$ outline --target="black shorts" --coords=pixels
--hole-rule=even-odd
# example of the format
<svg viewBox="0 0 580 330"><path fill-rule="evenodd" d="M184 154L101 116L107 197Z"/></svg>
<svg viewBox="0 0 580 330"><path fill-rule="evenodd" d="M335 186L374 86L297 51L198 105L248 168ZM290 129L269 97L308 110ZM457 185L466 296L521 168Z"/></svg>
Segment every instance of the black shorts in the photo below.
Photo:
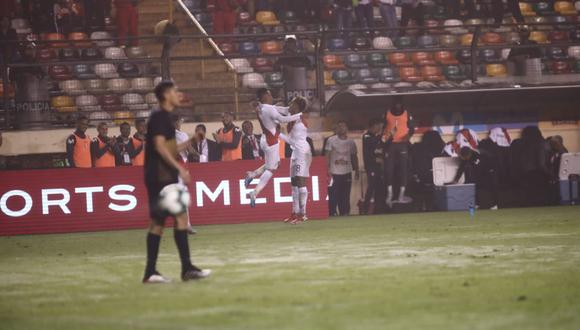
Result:
<svg viewBox="0 0 580 330"><path fill-rule="evenodd" d="M167 211L161 209L159 205L160 193L162 189L167 185L164 184L146 184L148 194L149 212L150 218L155 221L156 224L160 225L164 225L167 218L173 216Z"/></svg>

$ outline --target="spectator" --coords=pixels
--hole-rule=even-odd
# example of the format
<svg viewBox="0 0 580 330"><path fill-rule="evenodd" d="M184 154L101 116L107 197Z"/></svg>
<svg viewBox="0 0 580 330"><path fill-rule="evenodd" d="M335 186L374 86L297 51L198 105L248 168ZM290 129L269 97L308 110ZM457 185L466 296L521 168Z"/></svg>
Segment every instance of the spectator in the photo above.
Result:
<svg viewBox="0 0 580 330"><path fill-rule="evenodd" d="M173 113L171 116L175 127L176 133L175 131L177 145L179 145L186 142L190 139L187 133L183 132L181 128L184 121L183 117L176 113ZM187 163L190 155L193 151L193 146L191 146L184 150L179 153L180 159L183 163Z"/></svg>
<svg viewBox="0 0 580 330"><path fill-rule="evenodd" d="M263 151L260 147L260 143L261 135L257 134L254 134L254 129L253 125L251 121L244 121L242 124L242 130L243 134L242 141L242 159L247 160L252 160L259 159L263 157Z"/></svg>
<svg viewBox="0 0 580 330"><path fill-rule="evenodd" d="M396 202L405 204L413 202L410 198L405 195L408 177L409 155L409 141L414 132L414 127L413 118L405 108L400 97L393 97L393 104L387 112L385 116L386 124L383 134L382 140L385 145L385 164L384 168L385 174L385 181L387 188L386 204L390 209L393 204L393 193L394 177L400 178L399 187L399 195Z"/></svg>
<svg viewBox="0 0 580 330"><path fill-rule="evenodd" d="M334 4L337 26L337 30L351 29L352 27L353 4L352 0L334 0Z"/></svg>
<svg viewBox="0 0 580 330"><path fill-rule="evenodd" d="M497 166L497 161L493 154L490 153L485 150L480 151L479 153L468 147L462 147L460 151L460 164L457 172L451 184L457 184L461 176L465 174L465 183L471 183L476 185L476 201L481 207L481 190L486 189L490 189L492 194L492 204L490 209L494 210L498 210L498 189Z"/></svg>
<svg viewBox="0 0 580 330"><path fill-rule="evenodd" d="M355 179L359 180L359 170L356 144L353 140L348 138L348 127L346 122L342 121L337 124L336 135L329 138L326 145L327 158L328 162L328 172L331 177L332 193L329 197L330 211L331 216L337 216L336 208L339 214L343 216L350 214L350 197L352 181L352 172L355 171Z"/></svg>
<svg viewBox="0 0 580 330"><path fill-rule="evenodd" d="M116 8L117 30L120 46L125 47L128 43L132 46L138 46L139 42L137 38L138 36L138 18L139 20L138 10L139 0L113 0ZM131 37L131 40L127 41L127 37Z"/></svg>
<svg viewBox="0 0 580 330"><path fill-rule="evenodd" d="M284 55L278 58L274 65L274 70L282 72L285 82L284 86L285 88L286 96L291 95L293 91L300 91L308 89L308 71L311 67L311 63L307 56L300 54L298 50L297 41L293 35L286 38ZM288 99L285 101L289 102L292 100Z"/></svg>
<svg viewBox="0 0 580 330"><path fill-rule="evenodd" d="M364 203L362 209L364 214L374 214L375 204L378 188L381 187L382 175L383 151L381 147L381 133L383 129L383 121L379 119L372 119L369 124L369 128L362 138L363 154L364 167L367 175L367 189L365 195Z"/></svg>
<svg viewBox="0 0 580 330"><path fill-rule="evenodd" d="M422 211L434 210L433 191L433 159L442 155L445 144L439 132L432 130L424 133L420 142L411 146L410 153L412 161L412 167L411 175L412 179L409 184L410 188L414 193L415 202Z"/></svg>
<svg viewBox="0 0 580 330"><path fill-rule="evenodd" d="M213 12L213 34L233 34L236 23L236 17L241 8L241 1L237 0L208 0L208 9Z"/></svg>
<svg viewBox="0 0 580 330"><path fill-rule="evenodd" d="M98 136L94 138L91 144L91 149L92 161L93 167L99 168L110 167L114 167L117 165L116 156L118 153L116 142L114 137L110 138L108 135L108 127L106 122L100 122L97 127Z"/></svg>
<svg viewBox="0 0 580 330"><path fill-rule="evenodd" d="M83 26L84 12L83 8L79 3L75 1L59 0L54 5L53 9L54 21L56 32L61 33L67 34Z"/></svg>
<svg viewBox="0 0 580 330"><path fill-rule="evenodd" d="M233 119L233 114L230 112L225 112L222 118L222 122L224 127L218 130L214 135L215 140L221 148L222 158L223 161L229 161L238 160L242 159L242 146L241 139L242 133L240 129L234 124Z"/></svg>
<svg viewBox="0 0 580 330"><path fill-rule="evenodd" d="M18 41L17 31L11 27L11 21L9 17L5 16L1 18L0 25L0 55L3 57L4 61L11 61L15 54L17 47L17 43L8 43L11 41Z"/></svg>
<svg viewBox="0 0 580 330"><path fill-rule="evenodd" d="M357 20L359 27L366 29L374 29L374 15L373 0L358 0L358 4L355 8L355 12Z"/></svg>
<svg viewBox="0 0 580 330"><path fill-rule="evenodd" d="M210 140L206 138L206 126L202 124L197 125L195 130L195 134L198 138L199 142L193 146L194 151L190 157L190 161L195 162L202 163L220 161L221 159L221 155L219 145L214 141Z"/></svg>
<svg viewBox="0 0 580 330"><path fill-rule="evenodd" d="M451 0L449 1L448 2L448 6L451 17L458 19L459 19L463 16L461 12L461 0ZM476 16L476 13L475 0L463 0L464 5L467 12L467 17L472 18Z"/></svg>
<svg viewBox="0 0 580 330"><path fill-rule="evenodd" d="M147 128L146 119L137 119L135 122L136 132L131 139L132 148L134 151L134 155L132 159L132 164L135 166L144 166L145 154L145 141Z"/></svg>
<svg viewBox="0 0 580 330"><path fill-rule="evenodd" d="M423 34L423 30L422 28L424 24L424 7L422 1L418 0L401 0L402 5L401 22L401 27L406 28L408 25L411 19L415 20L416 24L421 27L419 34ZM403 35L407 32L404 30L402 30L400 35Z"/></svg>
<svg viewBox="0 0 580 330"><path fill-rule="evenodd" d="M76 122L76 129L67 139L66 147L68 166L75 168L92 168L91 145L91 138L85 133L88 128L88 118L84 116L79 116Z"/></svg>
<svg viewBox="0 0 580 330"><path fill-rule="evenodd" d="M537 59L538 70L541 70L541 63L542 53L541 48L537 46L537 42L529 39L530 35L530 30L522 27L519 31L520 39L515 45L522 46L527 46L524 48L515 48L510 50L508 57L508 61L513 62L516 69L514 75L527 75L526 69L527 65L526 64L527 60L532 59Z"/></svg>
<svg viewBox="0 0 580 330"><path fill-rule="evenodd" d="M87 28L91 28L93 26L100 28L105 28L105 17L109 16L110 12L110 0L84 0L85 5L85 9L87 14L86 21L87 19Z"/></svg>
<svg viewBox="0 0 580 330"><path fill-rule="evenodd" d="M559 185L560 178L559 178L562 155L569 152L563 143L563 139L560 135L556 135L551 137L547 138L548 146L549 144L548 157L548 167L551 173L550 182L550 204L559 204L561 200Z"/></svg>
<svg viewBox="0 0 580 330"><path fill-rule="evenodd" d="M120 126L120 136L116 140L116 162L117 166L132 166L132 159L137 155L137 151L134 149L131 138L131 127L129 123L123 122Z"/></svg>
<svg viewBox="0 0 580 330"><path fill-rule="evenodd" d="M479 143L478 149L486 152L492 154L497 162L497 177L500 185L509 183L509 157L511 141L511 137L506 129L499 127L497 127L490 130L489 137L483 140Z"/></svg>
<svg viewBox="0 0 580 330"><path fill-rule="evenodd" d="M398 26L398 20L396 12L396 0L379 0L379 7L380 13L386 27L393 30L386 31L386 35L392 38L396 38L400 32L397 30Z"/></svg>

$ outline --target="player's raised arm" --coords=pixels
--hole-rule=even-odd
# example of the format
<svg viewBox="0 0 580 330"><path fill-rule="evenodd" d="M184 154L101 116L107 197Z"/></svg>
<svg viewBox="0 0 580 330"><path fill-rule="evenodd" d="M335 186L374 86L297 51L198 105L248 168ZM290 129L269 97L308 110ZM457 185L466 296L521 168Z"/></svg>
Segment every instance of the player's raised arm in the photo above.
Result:
<svg viewBox="0 0 580 330"><path fill-rule="evenodd" d="M300 119L302 115L302 112L292 115L284 116L278 113L275 113L274 115L274 119L279 122L282 123L288 123L296 121Z"/></svg>

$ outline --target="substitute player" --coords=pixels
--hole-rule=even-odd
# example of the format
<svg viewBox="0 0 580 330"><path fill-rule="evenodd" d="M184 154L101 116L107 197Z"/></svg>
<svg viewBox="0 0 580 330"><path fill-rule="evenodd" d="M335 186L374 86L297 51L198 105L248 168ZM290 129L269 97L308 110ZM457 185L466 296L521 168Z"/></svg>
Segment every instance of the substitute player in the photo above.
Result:
<svg viewBox="0 0 580 330"><path fill-rule="evenodd" d="M291 216L284 221L293 224L307 220L306 211L306 207L308 196L308 190L306 184L307 180L310 176L309 170L312 160L312 153L311 148L307 140L308 134L307 124L304 118L302 117L296 121L289 123L287 127L288 135L280 134L280 138L291 146L292 152L290 166L290 173L292 189L292 197L293 203ZM301 97L297 97L291 101L289 109L290 114L294 114L304 112L307 106L307 100Z"/></svg>
<svg viewBox="0 0 580 330"><path fill-rule="evenodd" d="M267 184L272 177L274 172L278 167L280 160L279 144L280 124L293 122L300 119L301 113L289 115L289 108L273 105L274 101L270 91L266 88L262 88L257 91L258 103L256 107L258 117L263 133L259 144L264 152L265 165L256 170L248 172L245 179L245 186L248 187L254 178L259 177L259 182L255 189L249 193L251 207L255 207L257 197Z"/></svg>
<svg viewBox="0 0 580 330"><path fill-rule="evenodd" d="M180 103L180 96L173 82L162 82L155 87L155 92L160 108L152 113L149 119L146 139L145 166L145 184L148 194L151 223L147 237L147 261L143 283L165 283L170 282L156 270L156 265L161 237L166 219L170 214L159 207L159 196L162 189L167 185L177 183L180 177L186 185L190 183L191 179L190 175L184 166L178 161L178 153L190 146L195 138L178 145L176 141L175 127L170 115ZM186 213L175 216L174 238L181 262L181 277L183 281L187 281L207 277L212 271L199 269L191 263L188 239L188 218Z"/></svg>

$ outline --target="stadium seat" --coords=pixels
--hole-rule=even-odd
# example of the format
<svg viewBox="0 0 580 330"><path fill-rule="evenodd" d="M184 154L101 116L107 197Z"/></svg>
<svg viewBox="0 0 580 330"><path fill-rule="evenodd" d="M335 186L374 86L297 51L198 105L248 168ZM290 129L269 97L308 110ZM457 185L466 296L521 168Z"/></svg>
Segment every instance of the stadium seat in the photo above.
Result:
<svg viewBox="0 0 580 330"><path fill-rule="evenodd" d="M332 72L330 71L325 71L324 74L324 85L327 86L335 86L336 84L336 83L332 77Z"/></svg>
<svg viewBox="0 0 580 330"><path fill-rule="evenodd" d="M79 54L77 50L76 49L68 48L63 48L59 50L59 56L60 60L65 61L71 61L78 60L79 56Z"/></svg>
<svg viewBox="0 0 580 330"><path fill-rule="evenodd" d="M551 17L550 22L555 25L556 30L557 29L564 30L569 30L574 28L576 27L572 24L568 24L570 23L574 21L574 20L569 17L567 17L559 15L556 15ZM576 22L579 22L578 20L578 16L575 16L576 20Z"/></svg>
<svg viewBox="0 0 580 330"><path fill-rule="evenodd" d="M99 64L95 64L95 74L101 78L118 78L119 76L116 69L115 65L110 63L103 63Z"/></svg>
<svg viewBox="0 0 580 330"><path fill-rule="evenodd" d="M243 55L256 55L260 53L260 49L256 43L249 41L245 41L247 42L242 42L240 45L239 52Z"/></svg>
<svg viewBox="0 0 580 330"><path fill-rule="evenodd" d="M234 58L236 59L231 59L230 61L234 67L235 71L240 74L253 72L253 69L250 64L248 60L244 58Z"/></svg>
<svg viewBox="0 0 580 330"><path fill-rule="evenodd" d="M249 35L254 34L260 34L265 33L264 27L260 25L250 25L247 29L247 33L245 33Z"/></svg>
<svg viewBox="0 0 580 330"><path fill-rule="evenodd" d="M567 51L568 56L577 60L579 60L580 58L580 46L570 46Z"/></svg>
<svg viewBox="0 0 580 330"><path fill-rule="evenodd" d="M151 109L147 108L148 109L139 110L141 111L136 111L134 114L134 118L137 119L148 119L151 113Z"/></svg>
<svg viewBox="0 0 580 330"><path fill-rule="evenodd" d="M323 60L325 68L328 69L334 70L335 69L342 69L346 68L340 56L330 54L323 56Z"/></svg>
<svg viewBox="0 0 580 330"><path fill-rule="evenodd" d="M263 54L272 55L278 55L283 53L283 46L281 42L277 41L266 41L261 43L261 51Z"/></svg>
<svg viewBox="0 0 580 330"><path fill-rule="evenodd" d="M417 38L417 47L422 48L429 48L436 47L438 46L437 41L437 39L432 36L428 35L422 35Z"/></svg>
<svg viewBox="0 0 580 330"><path fill-rule="evenodd" d="M133 113L129 111L118 111L113 113L113 122L118 125L120 125L124 123L125 122L132 122L134 119Z"/></svg>
<svg viewBox="0 0 580 330"><path fill-rule="evenodd" d="M105 49L104 56L107 59L114 60L118 60L127 59L127 57L123 49L119 47L109 47Z"/></svg>
<svg viewBox="0 0 580 330"><path fill-rule="evenodd" d="M380 36L379 37L375 37L373 40L373 47L374 49L383 50L392 49L394 48L392 40L388 37Z"/></svg>
<svg viewBox="0 0 580 330"><path fill-rule="evenodd" d="M363 84L356 83L348 86L348 89L351 90L362 90L367 89L367 86Z"/></svg>
<svg viewBox="0 0 580 330"><path fill-rule="evenodd" d="M392 53L390 54L389 55L389 62L394 65L399 66L409 66L413 65L412 61L409 59L409 55L406 53Z"/></svg>
<svg viewBox="0 0 580 330"><path fill-rule="evenodd" d="M280 88L284 87L285 82L284 81L283 76L281 73L277 72L269 72L264 75L266 84L271 88Z"/></svg>
<svg viewBox="0 0 580 330"><path fill-rule="evenodd" d="M118 95L114 94L105 94L101 96L100 103L103 107L108 107L121 105L121 100Z"/></svg>
<svg viewBox="0 0 580 330"><path fill-rule="evenodd" d="M91 123L95 124L98 122L104 122L110 125L112 117L111 114L105 111L94 111L96 112L91 112L88 117Z"/></svg>
<svg viewBox="0 0 580 330"><path fill-rule="evenodd" d="M465 26L477 26L485 24L485 22L483 19L479 18L471 18L469 19L468 19L463 22ZM475 29L476 28L470 27L469 30L473 32Z"/></svg>
<svg viewBox="0 0 580 330"><path fill-rule="evenodd" d="M273 67L274 63L273 63L271 58L269 58L257 57L252 60L252 66L256 72L262 73L266 72L270 72L274 71Z"/></svg>
<svg viewBox="0 0 580 330"><path fill-rule="evenodd" d="M131 86L130 87L130 83L127 79L121 78L114 78L116 79L112 79L108 80L107 85L108 90L114 92L123 92L129 90Z"/></svg>
<svg viewBox="0 0 580 330"><path fill-rule="evenodd" d="M241 25L248 25L252 23L252 18L249 12L245 11L240 11L238 14L237 19L237 23Z"/></svg>
<svg viewBox="0 0 580 330"><path fill-rule="evenodd" d="M378 77L374 75L374 71L372 71L366 68L362 68L355 71L354 75L355 75L357 81L363 84L371 84L378 83L379 81Z"/></svg>
<svg viewBox="0 0 580 330"><path fill-rule="evenodd" d="M328 50L333 51L337 51L344 50L348 49L348 46L345 40L345 39L336 37L338 38L330 38L327 42L327 46Z"/></svg>
<svg viewBox="0 0 580 330"><path fill-rule="evenodd" d="M470 63L472 54L470 49L463 49L459 51L458 50L457 59L462 63Z"/></svg>
<svg viewBox="0 0 580 330"><path fill-rule="evenodd" d="M484 44L489 45L495 45L502 44L505 42L504 41L502 37L499 33L491 32L485 32L481 38L481 40Z"/></svg>
<svg viewBox="0 0 580 330"><path fill-rule="evenodd" d="M507 70L504 64L487 64L486 67L486 72L489 77L503 77L507 75Z"/></svg>
<svg viewBox="0 0 580 330"><path fill-rule="evenodd" d="M433 65L436 63L433 59L433 54L428 52L416 52L412 53L411 58L414 64L419 66L426 65Z"/></svg>
<svg viewBox="0 0 580 330"><path fill-rule="evenodd" d="M61 81L64 80L68 80L72 79L72 75L68 66L62 65L51 65L48 71L49 75L52 79Z"/></svg>
<svg viewBox="0 0 580 330"><path fill-rule="evenodd" d="M367 63L372 67L384 67L389 66L389 64L384 55L380 53L372 53L368 55L367 56Z"/></svg>
<svg viewBox="0 0 580 330"><path fill-rule="evenodd" d="M113 40L109 40L112 38L110 34L108 32L104 31L96 31L92 33L91 34L90 38L98 47L102 48L111 47L115 45L115 43Z"/></svg>
<svg viewBox="0 0 580 330"><path fill-rule="evenodd" d="M100 50L96 48L86 48L88 49L83 49L81 52L81 58L84 60L96 60L101 59L103 58L102 54Z"/></svg>
<svg viewBox="0 0 580 330"><path fill-rule="evenodd" d="M268 11L260 11L256 13L256 21L258 24L267 25L276 25L280 24L274 12Z"/></svg>
<svg viewBox="0 0 580 330"><path fill-rule="evenodd" d="M440 46L444 48L449 47L453 47L457 45L458 43L457 37L455 35L447 34L439 37L439 42Z"/></svg>
<svg viewBox="0 0 580 330"><path fill-rule="evenodd" d="M234 44L230 42L223 42L218 45L219 48L222 52L223 53L227 55L236 53L237 50L235 44Z"/></svg>
<svg viewBox="0 0 580 330"><path fill-rule="evenodd" d="M533 24L535 30L543 30L543 31L552 29L552 26L547 18L543 16L534 16L530 17L525 17L525 20L526 24Z"/></svg>
<svg viewBox="0 0 580 330"><path fill-rule="evenodd" d="M132 46L134 47L129 47L125 49L126 56L131 59L142 58L147 58L148 56L144 48L140 46Z"/></svg>
<svg viewBox="0 0 580 330"><path fill-rule="evenodd" d="M134 91L142 92L146 92L150 91L154 89L153 81L151 78L147 77L138 77L131 80L131 89Z"/></svg>
<svg viewBox="0 0 580 330"><path fill-rule="evenodd" d="M463 22L459 20L455 19L449 19L444 21L445 30L449 33L457 35L461 35L467 33L468 31L463 26Z"/></svg>
<svg viewBox="0 0 580 330"><path fill-rule="evenodd" d="M369 41L367 38L358 36L360 37L355 37L351 39L351 48L355 50L365 50L370 49L371 46Z"/></svg>
<svg viewBox="0 0 580 330"><path fill-rule="evenodd" d="M551 4L546 1L540 1L534 4L534 9L537 14L541 16L550 16L555 14L555 12Z"/></svg>
<svg viewBox="0 0 580 330"><path fill-rule="evenodd" d="M57 56L56 57L56 53L53 49L47 48L42 48L38 50L36 54L36 58L38 62L49 62L55 60Z"/></svg>
<svg viewBox="0 0 580 330"><path fill-rule="evenodd" d="M124 78L132 78L140 76L139 68L134 64L130 62L123 62L125 63L120 63L118 66L117 71L120 76Z"/></svg>
<svg viewBox="0 0 580 330"><path fill-rule="evenodd" d="M422 78L416 67L412 66L408 67L400 67L399 70L399 77L400 75L402 81L407 82L415 83L416 82L422 81Z"/></svg>
<svg viewBox="0 0 580 330"><path fill-rule="evenodd" d="M62 34L58 33L48 33L47 35L46 33L44 40L49 41L48 45L53 48L64 48L68 46L68 43L62 41L66 41L66 37Z"/></svg>
<svg viewBox="0 0 580 330"><path fill-rule="evenodd" d="M531 4L526 2L519 1L519 5L521 13L524 16L536 16L536 14Z"/></svg>
<svg viewBox="0 0 580 330"><path fill-rule="evenodd" d="M461 36L461 45L464 46L471 46L471 45L473 41L474 36L472 33L468 33Z"/></svg>
<svg viewBox="0 0 580 330"><path fill-rule="evenodd" d="M58 85L59 85L60 90L61 90L68 95L78 95L82 94L86 92L84 87L81 81L73 79L69 80L60 81Z"/></svg>
<svg viewBox="0 0 580 330"><path fill-rule="evenodd" d="M548 42L548 40L545 32L541 31L531 31L530 34L529 40L535 41L536 42L540 44L544 44Z"/></svg>
<svg viewBox="0 0 580 330"><path fill-rule="evenodd" d="M363 56L358 54L348 54L347 56L346 54L344 61L345 61L345 65L349 68L364 68L368 67L368 65L365 60Z"/></svg>
<svg viewBox="0 0 580 330"><path fill-rule="evenodd" d="M479 60L484 63L495 63L499 61L500 59L499 55L496 49L481 49L479 52Z"/></svg>
<svg viewBox="0 0 580 330"><path fill-rule="evenodd" d="M445 76L448 80L455 81L461 81L466 79L466 76L463 71L460 65L447 65L447 66L443 66L443 72Z"/></svg>
<svg viewBox="0 0 580 330"><path fill-rule="evenodd" d="M68 34L68 39L73 47L78 48L85 48L92 47L93 45L86 33L82 32L72 32Z"/></svg>
<svg viewBox="0 0 580 330"><path fill-rule="evenodd" d="M443 81L445 78L442 74L441 70L439 67L430 65L425 65L420 68L422 79L426 81L435 82Z"/></svg>
<svg viewBox="0 0 580 330"><path fill-rule="evenodd" d="M146 103L151 105L152 104L157 104L158 102L156 97L154 93L150 92L151 93L147 93L144 98Z"/></svg>
<svg viewBox="0 0 580 330"><path fill-rule="evenodd" d="M257 73L247 73L243 75L242 80L242 86L244 87L256 89L266 87L265 83L264 78L261 74Z"/></svg>
<svg viewBox="0 0 580 330"><path fill-rule="evenodd" d="M569 1L556 1L554 4L554 10L560 14L563 15L577 15L577 13L575 7L573 3Z"/></svg>
<svg viewBox="0 0 580 330"><path fill-rule="evenodd" d="M332 76L334 82L335 80L337 84L342 85L350 85L355 83L356 81L354 77L349 71L345 70L337 70L333 71Z"/></svg>
<svg viewBox="0 0 580 330"><path fill-rule="evenodd" d="M299 20L296 13L293 11L288 10L283 13L282 12L281 19L284 23L285 24L294 24L299 23Z"/></svg>
<svg viewBox="0 0 580 330"><path fill-rule="evenodd" d="M416 43L414 38L409 36L402 36L398 38L397 38L395 43L397 47L397 48L401 49L410 48L414 47Z"/></svg>
<svg viewBox="0 0 580 330"><path fill-rule="evenodd" d="M85 64L77 64L73 66L73 71L75 76L79 79L92 79L96 78L96 76L93 70L92 66Z"/></svg>
<svg viewBox="0 0 580 330"><path fill-rule="evenodd" d="M427 33L430 35L435 35L439 34L444 33L444 30L440 28L440 26L439 21L432 19L428 19L424 21L424 25L427 30Z"/></svg>
<svg viewBox="0 0 580 330"><path fill-rule="evenodd" d="M435 61L443 65L459 64L452 52L448 51L439 51L434 54Z"/></svg>
<svg viewBox="0 0 580 330"><path fill-rule="evenodd" d="M552 74L567 74L571 73L571 69L570 65L568 61L553 61L551 64L549 69Z"/></svg>
<svg viewBox="0 0 580 330"><path fill-rule="evenodd" d="M121 100L122 104L127 105L145 104L145 101L142 96L142 95L135 93L129 93L122 95Z"/></svg>
<svg viewBox="0 0 580 330"><path fill-rule="evenodd" d="M106 85L104 80L98 79L91 79L83 81L83 82L85 89L90 93L100 93L105 91L106 89Z"/></svg>
<svg viewBox="0 0 580 330"><path fill-rule="evenodd" d="M76 97L75 102L76 106L80 108L80 107L97 106L99 103L97 98L93 95L89 95L85 94L86 95L81 95Z"/></svg>
<svg viewBox="0 0 580 330"><path fill-rule="evenodd" d="M549 59L554 60L566 60L567 58L567 52L566 52L560 47L550 47L546 49L546 54Z"/></svg>
<svg viewBox="0 0 580 330"><path fill-rule="evenodd" d="M385 68L380 68L374 69L375 73L374 74L381 82L386 83L398 82L399 80L398 76L397 71L390 67L383 67Z"/></svg>
<svg viewBox="0 0 580 330"><path fill-rule="evenodd" d="M556 30L549 32L548 38L550 42L551 43L555 43L568 42L569 40L569 33L566 31Z"/></svg>
<svg viewBox="0 0 580 330"><path fill-rule="evenodd" d="M58 112L74 112L77 110L75 106L73 98L69 96L56 96L51 98L51 106Z"/></svg>

